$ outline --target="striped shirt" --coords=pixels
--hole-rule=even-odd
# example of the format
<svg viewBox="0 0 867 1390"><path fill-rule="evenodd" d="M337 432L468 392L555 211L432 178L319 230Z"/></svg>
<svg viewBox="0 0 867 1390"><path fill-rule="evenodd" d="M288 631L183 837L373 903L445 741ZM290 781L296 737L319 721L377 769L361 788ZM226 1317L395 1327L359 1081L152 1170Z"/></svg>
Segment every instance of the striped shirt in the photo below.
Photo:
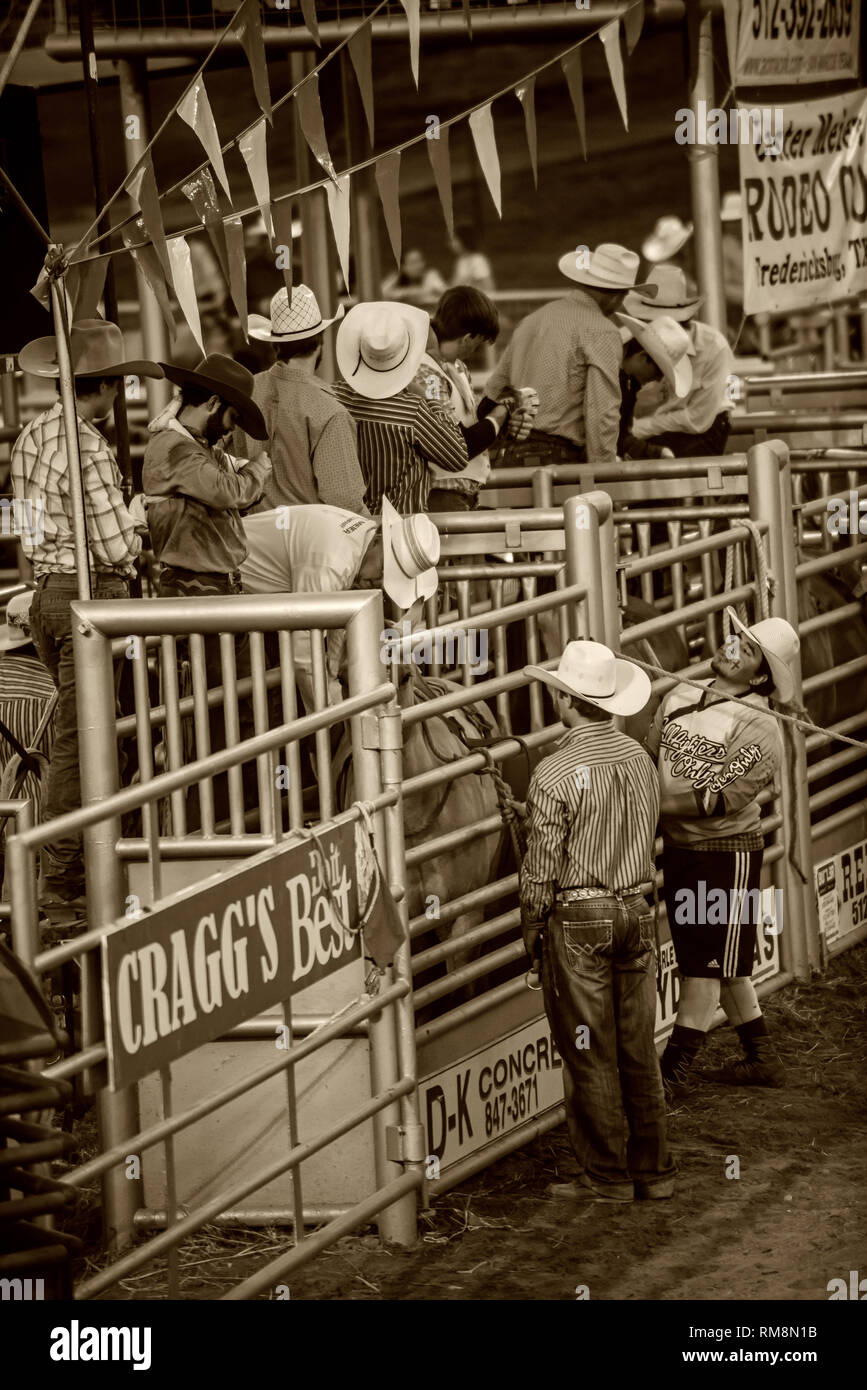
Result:
<svg viewBox="0 0 867 1390"><path fill-rule="evenodd" d="M265 487L264 504L268 507L325 504L365 515L365 486L358 459L354 420L335 398L331 386L307 369L292 361L275 363L269 370L256 374L252 394L264 416L269 436L264 446L271 458L273 472ZM243 458L255 458L264 447L237 428L234 439L234 453Z"/></svg>
<svg viewBox="0 0 867 1390"><path fill-rule="evenodd" d="M664 385L662 403L650 414L634 419L631 432L637 438L649 438L667 432L702 434L709 429L717 415L733 408L727 393L728 378L734 369L734 357L727 340L722 333L703 323L694 321L687 326L692 342L690 360L692 367L692 386L686 399L678 399Z"/></svg>
<svg viewBox="0 0 867 1390"><path fill-rule="evenodd" d="M618 891L650 882L653 876L653 853L659 806L659 789L653 761L639 745L608 721L570 730L556 745L556 752L540 762L531 779L527 801L529 823L527 851L521 868L519 893L525 921L538 922L547 917L559 889L586 886Z"/></svg>
<svg viewBox="0 0 867 1390"><path fill-rule="evenodd" d="M50 573L76 573L69 477L62 408L60 401L31 421L20 434L12 450L11 481L15 498L32 508L40 524L22 528L21 545L37 577ZM141 537L136 533L134 520L125 507L121 490L122 478L108 443L94 425L78 417L79 442L88 545L96 573L118 573L128 577L134 573L134 559L141 551Z"/></svg>
<svg viewBox="0 0 867 1390"><path fill-rule="evenodd" d="M434 462L452 474L465 469L468 461L467 450L462 431L446 408L425 401L408 388L385 400L373 400L361 395L345 383L336 383L332 389L338 401L344 404L356 422L359 458L367 489L367 504L372 515L380 512L384 494L400 514L406 515L425 511L431 480L427 465Z"/></svg>
<svg viewBox="0 0 867 1390"><path fill-rule="evenodd" d="M30 748L55 689L52 679L42 662L35 657L15 652L0 656L0 718L26 750ZM35 818L40 819L42 796L42 782L35 774L29 773L15 798L30 798L33 802ZM5 769L16 753L4 737L0 737L0 768ZM53 738L53 721L48 727L39 743L38 751L50 755Z"/></svg>
<svg viewBox="0 0 867 1390"><path fill-rule="evenodd" d="M618 329L589 296L576 289L538 309L520 322L499 364L485 386L485 396L494 401L504 388L534 387L539 394L540 406L534 424L535 431L561 436L584 450L590 463L613 464L616 460L621 401L619 375L623 346Z"/></svg>

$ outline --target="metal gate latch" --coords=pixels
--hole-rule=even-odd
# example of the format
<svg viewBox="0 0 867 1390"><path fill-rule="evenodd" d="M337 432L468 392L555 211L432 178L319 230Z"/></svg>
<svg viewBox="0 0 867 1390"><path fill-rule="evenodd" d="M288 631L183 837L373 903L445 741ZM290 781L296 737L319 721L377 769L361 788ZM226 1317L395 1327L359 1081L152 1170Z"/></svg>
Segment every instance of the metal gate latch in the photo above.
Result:
<svg viewBox="0 0 867 1390"><path fill-rule="evenodd" d="M422 1125L414 1125L406 1126L400 1125L386 1127L386 1154L389 1161L401 1163L423 1163L426 1157L426 1147L424 1129Z"/></svg>
<svg viewBox="0 0 867 1390"><path fill-rule="evenodd" d="M400 712L393 713L369 714L363 715L361 719L362 731L362 746L366 749L388 750L401 749L403 742Z"/></svg>

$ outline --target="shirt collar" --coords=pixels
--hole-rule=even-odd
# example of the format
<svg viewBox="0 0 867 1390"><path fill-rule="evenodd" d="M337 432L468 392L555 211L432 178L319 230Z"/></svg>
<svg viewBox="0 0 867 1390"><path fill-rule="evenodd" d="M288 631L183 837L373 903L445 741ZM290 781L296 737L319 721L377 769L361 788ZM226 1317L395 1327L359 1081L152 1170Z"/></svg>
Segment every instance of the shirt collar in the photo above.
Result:
<svg viewBox="0 0 867 1390"><path fill-rule="evenodd" d="M273 364L269 370L274 376L287 378L297 382L302 381L319 388L331 394L331 386L315 372L310 372L293 361L277 361Z"/></svg>
<svg viewBox="0 0 867 1390"><path fill-rule="evenodd" d="M581 727L571 728L557 740L555 747L559 749L570 745L585 736L592 735L595 731L610 730L613 725L613 715L603 723L594 724Z"/></svg>

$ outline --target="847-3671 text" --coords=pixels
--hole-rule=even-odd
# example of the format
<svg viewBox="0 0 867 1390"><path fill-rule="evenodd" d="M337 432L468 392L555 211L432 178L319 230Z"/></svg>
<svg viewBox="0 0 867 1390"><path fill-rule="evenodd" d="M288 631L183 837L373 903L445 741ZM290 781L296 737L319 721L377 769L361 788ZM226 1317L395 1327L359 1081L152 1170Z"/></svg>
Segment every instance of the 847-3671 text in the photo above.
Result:
<svg viewBox="0 0 867 1390"><path fill-rule="evenodd" d="M489 1137L503 1126L507 1117L514 1123L527 1114L531 1106L531 1094L533 1098L532 1104L538 1107L538 1087L536 1075L525 1079L509 1090L505 1089L498 1095L485 1103L485 1124L486 1136Z"/></svg>

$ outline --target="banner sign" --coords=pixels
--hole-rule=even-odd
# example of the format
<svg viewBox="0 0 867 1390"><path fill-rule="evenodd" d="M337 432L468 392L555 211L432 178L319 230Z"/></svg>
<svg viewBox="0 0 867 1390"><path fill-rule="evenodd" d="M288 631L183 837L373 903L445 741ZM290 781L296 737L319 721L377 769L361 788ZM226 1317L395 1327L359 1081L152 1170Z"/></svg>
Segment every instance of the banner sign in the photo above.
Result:
<svg viewBox="0 0 867 1390"><path fill-rule="evenodd" d="M867 92L863 91L777 108L772 139L759 133L760 119L753 120L749 139L739 143L744 259L744 308L748 315L764 312L786 312L846 298L867 289L867 175L865 169L867 126ZM744 127L745 108L740 108L742 132Z"/></svg>
<svg viewBox="0 0 867 1390"><path fill-rule="evenodd" d="M814 866L815 885L818 901L820 929L828 947L832 947L843 938L863 927L867 919L867 839Z"/></svg>
<svg viewBox="0 0 867 1390"><path fill-rule="evenodd" d="M735 86L750 86L857 79L859 75L860 0L741 0L737 28L736 66L731 78Z"/></svg>
<svg viewBox="0 0 867 1390"><path fill-rule="evenodd" d="M358 902L365 894L369 842L361 827L351 823L317 833L318 844L308 840L265 852L239 866L169 897L149 913L119 923L102 938L103 985L110 1083L113 1090L123 1088L338 970L361 955Z"/></svg>

